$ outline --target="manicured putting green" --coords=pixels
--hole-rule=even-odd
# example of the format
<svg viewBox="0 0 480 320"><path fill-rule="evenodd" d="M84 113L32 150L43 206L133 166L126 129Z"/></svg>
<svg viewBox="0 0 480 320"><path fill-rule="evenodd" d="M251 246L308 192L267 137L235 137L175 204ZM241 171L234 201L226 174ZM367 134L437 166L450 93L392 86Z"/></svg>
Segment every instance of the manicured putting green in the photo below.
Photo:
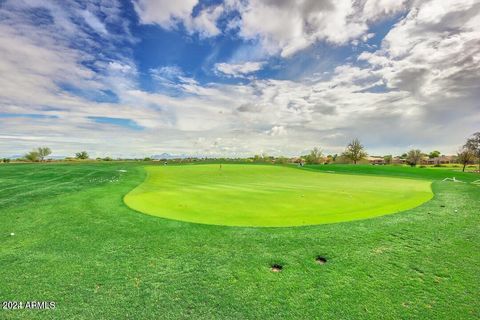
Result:
<svg viewBox="0 0 480 320"><path fill-rule="evenodd" d="M160 166L146 167L148 175L144 182L125 196L125 203L135 210L152 215L172 219L198 223L232 226L294 226L330 223L369 218L394 213L415 207L432 198L430 182L421 180L314 172L285 167L261 165L216 165Z"/></svg>

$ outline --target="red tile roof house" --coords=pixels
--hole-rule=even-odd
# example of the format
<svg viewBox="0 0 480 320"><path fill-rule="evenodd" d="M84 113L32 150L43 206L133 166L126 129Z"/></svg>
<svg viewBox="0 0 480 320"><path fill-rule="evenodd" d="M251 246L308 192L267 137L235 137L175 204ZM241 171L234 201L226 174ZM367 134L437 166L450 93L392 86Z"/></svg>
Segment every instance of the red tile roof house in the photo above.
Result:
<svg viewBox="0 0 480 320"><path fill-rule="evenodd" d="M392 163L393 164L405 164L406 162L406 160L398 156L394 157L393 156Z"/></svg>

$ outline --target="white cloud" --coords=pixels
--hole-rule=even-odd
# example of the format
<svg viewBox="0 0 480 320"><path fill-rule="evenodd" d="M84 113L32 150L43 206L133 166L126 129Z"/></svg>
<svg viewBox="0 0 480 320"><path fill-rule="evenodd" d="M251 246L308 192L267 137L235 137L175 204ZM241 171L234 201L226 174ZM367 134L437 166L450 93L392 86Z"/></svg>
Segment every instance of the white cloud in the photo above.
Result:
<svg viewBox="0 0 480 320"><path fill-rule="evenodd" d="M216 36L222 32L217 25L218 20L226 13L236 12L239 16L230 20L226 27L227 31L235 30L242 39L249 41L257 41L266 55L274 55L279 54L283 57L288 57L306 48L319 41L324 41L337 45L343 45L354 39L368 39L368 23L406 9L406 0L364 0L360 1L348 0L327 0L323 1L313 0L289 1L257 0L244 1L240 0L230 0L218 5L202 7L197 15L193 15L194 8L198 5L198 1L192 0L170 1L138 0L134 3L137 14L143 24L157 24L167 29L176 28L178 24L182 23L190 33L197 33L202 37L209 37Z"/></svg>
<svg viewBox="0 0 480 320"><path fill-rule="evenodd" d="M0 120L0 156L22 153L39 144L49 145L58 154L69 155L81 149L89 150L94 155L144 156L163 152L217 155L249 155L263 151L269 154L293 155L319 144L326 152L339 152L350 137L359 136L372 152L403 152L413 142L421 148L438 148L445 153L454 152L465 137L478 128L480 121L479 99L480 69L480 6L474 1L458 1L453 2L429 1L419 2L386 36L379 50L360 54L357 63L338 65L332 72L317 79L291 80L259 79L247 76L263 67L260 62L216 64L217 71L227 75L244 76L242 84L200 83L175 66L165 66L149 71L154 79L175 89L175 94L160 91L146 92L137 83L138 72L133 59L109 50L118 35L109 33L101 37L107 40L97 44L81 26L72 22L81 18L79 8L69 11L45 2L49 13L55 16L53 23L45 26L32 25L27 16L23 16L20 2L8 2L0 13L0 88L0 112L25 115ZM270 50L286 55L298 52L303 46L321 40L337 43L351 40L354 34L368 37L369 31L363 29L368 19L403 9L394 5L383 13L361 5L351 6L345 1L336 3L322 2L322 7L304 7L319 4L305 1L297 8L292 8L290 2L256 1L250 5L263 7L258 17L246 11L238 25L244 37L254 37ZM63 88L62 84L74 85L78 90L98 92L108 89L117 95L119 101L114 103L99 103L81 97ZM88 116L112 117L130 119L145 129L139 132L113 125L94 124ZM161 21L169 28L184 16L191 16L191 4L180 2L166 4L173 12ZM280 17L290 9L292 21L284 21L287 27L265 20L265 26L254 32L254 19L264 19L274 12ZM323 17L339 30L360 27L355 33L334 35L329 29L306 28L327 23L318 17ZM199 28L214 34L213 19L207 18L208 23ZM368 12L360 21L352 17L358 10ZM39 114L55 118L27 118L27 114ZM95 55L100 44L106 57ZM101 21L107 26L113 16ZM95 70L85 66L87 62L95 65ZM71 46L71 39L83 45ZM213 8L202 8L206 13Z"/></svg>
<svg viewBox="0 0 480 320"><path fill-rule="evenodd" d="M325 1L307 0L299 2L251 0L247 5L241 7L241 20L239 34L246 39L258 39L266 51L272 54L279 52L281 56L289 56L307 47L320 40L324 40L336 44L342 44L363 34L367 29L365 22L360 19L355 18L355 9L354 4L351 0Z"/></svg>
<svg viewBox="0 0 480 320"><path fill-rule="evenodd" d="M180 83L189 83L190 79L186 79L184 74L182 70L177 66L171 65L173 66L165 66L157 68L150 69L149 72L152 79L162 87L174 88Z"/></svg>
<svg viewBox="0 0 480 320"><path fill-rule="evenodd" d="M116 61L110 61L108 64L109 69L110 69L113 71L123 73L128 73L132 72L133 69L132 66Z"/></svg>
<svg viewBox="0 0 480 320"><path fill-rule="evenodd" d="M146 24L157 24L166 29L175 29L179 23L183 23L186 29L192 34L197 33L202 37L212 37L217 35L221 32L216 25L216 22L222 14L224 10L223 5L204 7L196 16L192 16L194 7L198 4L198 0L178 0L174 1L166 0L138 0L134 2L134 7L140 18L141 23Z"/></svg>
<svg viewBox="0 0 480 320"><path fill-rule="evenodd" d="M216 63L214 66L216 72L222 74L230 76L238 77L242 77L249 74L253 73L262 69L264 62L247 62L238 64L220 63Z"/></svg>
<svg viewBox="0 0 480 320"><path fill-rule="evenodd" d="M375 20L380 19L398 12L403 11L407 9L407 3L411 1L408 0L368 0L364 3L363 10L363 14L367 20Z"/></svg>
<svg viewBox="0 0 480 320"><path fill-rule="evenodd" d="M89 26L98 33L101 34L108 34L108 32L105 25L93 14L89 11L85 10L80 10L80 14L84 19Z"/></svg>
<svg viewBox="0 0 480 320"><path fill-rule="evenodd" d="M191 15L193 9L197 3L197 0L177 0L173 1L169 0L138 0L134 2L134 7L142 23L147 24L158 24L167 29L174 27L178 21L188 20Z"/></svg>
<svg viewBox="0 0 480 320"><path fill-rule="evenodd" d="M184 21L185 25L187 29L190 33L198 33L202 37L206 38L209 37L213 37L219 35L221 32L217 26L216 22L222 14L223 14L224 10L223 6L219 5L217 6L212 6L202 10L198 15L194 17L190 17Z"/></svg>
<svg viewBox="0 0 480 320"><path fill-rule="evenodd" d="M421 2L385 36L381 49L374 53L362 53L358 58L367 61L374 67L379 68L376 73L383 79L389 88L408 91L414 94L421 95L426 99L437 97L450 97L461 96L479 89L480 65L480 26L478 22L480 11L480 4L470 0L446 1L431 1Z"/></svg>
<svg viewBox="0 0 480 320"><path fill-rule="evenodd" d="M268 135L275 136L282 136L287 135L287 131L284 126L273 126L271 129L266 132Z"/></svg>

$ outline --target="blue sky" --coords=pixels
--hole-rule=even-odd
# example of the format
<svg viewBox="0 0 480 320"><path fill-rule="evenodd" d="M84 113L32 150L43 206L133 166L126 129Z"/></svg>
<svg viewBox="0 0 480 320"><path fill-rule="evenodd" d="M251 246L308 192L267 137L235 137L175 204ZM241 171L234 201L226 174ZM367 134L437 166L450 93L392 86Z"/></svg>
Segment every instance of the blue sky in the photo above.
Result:
<svg viewBox="0 0 480 320"><path fill-rule="evenodd" d="M470 134L480 129L479 85L480 81L480 4L472 0L439 1L385 0L292 1L246 0L209 1L185 0L79 1L7 0L0 3L0 156L20 154L38 146L50 146L56 155L69 155L85 149L95 156L146 156L163 153L215 156L247 156L259 153L288 156L301 154L316 146L328 153L341 152L350 139L358 136L371 154L400 154L411 148L438 149L445 153L454 153Z"/></svg>

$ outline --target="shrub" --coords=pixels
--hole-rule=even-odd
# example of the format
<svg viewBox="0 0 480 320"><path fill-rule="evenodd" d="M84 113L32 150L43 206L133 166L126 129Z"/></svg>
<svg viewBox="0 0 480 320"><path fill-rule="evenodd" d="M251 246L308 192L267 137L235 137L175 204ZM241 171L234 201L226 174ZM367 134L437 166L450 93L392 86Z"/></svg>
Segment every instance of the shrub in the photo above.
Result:
<svg viewBox="0 0 480 320"><path fill-rule="evenodd" d="M25 155L25 159L32 162L35 162L40 160L40 156L38 152L34 150L33 150Z"/></svg>
<svg viewBox="0 0 480 320"><path fill-rule="evenodd" d="M275 163L278 164L284 164L288 163L288 158L281 156L279 158L278 156L275 160Z"/></svg>
<svg viewBox="0 0 480 320"><path fill-rule="evenodd" d="M38 156L40 159L40 161L44 161L46 157L52 153L51 149L47 147L39 147L38 149L37 147L37 152Z"/></svg>
<svg viewBox="0 0 480 320"><path fill-rule="evenodd" d="M415 166L420 162L422 158L422 154L420 150L418 149L411 149L407 154L406 159L407 163L411 166Z"/></svg>
<svg viewBox="0 0 480 320"><path fill-rule="evenodd" d="M316 147L312 149L308 155L304 156L305 160L307 164L319 164L324 162L325 160L324 161L322 150Z"/></svg>
<svg viewBox="0 0 480 320"><path fill-rule="evenodd" d="M89 154L85 151L80 151L82 152L77 152L75 155L76 158L78 159L85 160L89 158Z"/></svg>

